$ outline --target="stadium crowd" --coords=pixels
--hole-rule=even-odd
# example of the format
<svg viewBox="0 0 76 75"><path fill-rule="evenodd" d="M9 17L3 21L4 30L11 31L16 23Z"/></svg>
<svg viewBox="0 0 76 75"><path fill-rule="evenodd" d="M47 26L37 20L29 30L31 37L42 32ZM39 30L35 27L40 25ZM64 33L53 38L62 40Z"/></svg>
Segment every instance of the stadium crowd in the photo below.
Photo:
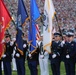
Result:
<svg viewBox="0 0 76 75"><path fill-rule="evenodd" d="M67 30L71 29L75 31L76 31L76 1L74 0L53 0L53 2L56 12L58 20L58 22L61 28L61 30L65 30L63 29ZM9 10L12 17L14 18L15 22L16 22L17 13L17 9L18 1L16 0L11 1L13 0L6 0L8 1L4 0L6 5ZM37 0L38 8L39 6L40 13L42 13L44 9L44 4L45 0ZM30 0L24 0L25 4L28 14L29 14L30 8ZM54 22L55 28L58 29L58 25L57 27L56 19ZM24 30L28 31L27 30L28 25L27 27L28 23L24 28L27 28ZM14 29L11 27L15 27L13 26L12 26L9 28ZM39 25L42 26L41 22ZM12 22L11 25L13 24L14 25ZM57 31L59 30L55 30Z"/></svg>

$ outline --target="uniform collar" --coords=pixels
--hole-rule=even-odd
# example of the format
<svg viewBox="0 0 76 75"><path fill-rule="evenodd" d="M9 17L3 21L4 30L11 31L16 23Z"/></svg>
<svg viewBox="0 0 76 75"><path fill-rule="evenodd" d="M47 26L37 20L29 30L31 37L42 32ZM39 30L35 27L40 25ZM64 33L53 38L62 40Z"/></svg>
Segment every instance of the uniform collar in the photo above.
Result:
<svg viewBox="0 0 76 75"><path fill-rule="evenodd" d="M54 41L57 43L59 43L59 41Z"/></svg>

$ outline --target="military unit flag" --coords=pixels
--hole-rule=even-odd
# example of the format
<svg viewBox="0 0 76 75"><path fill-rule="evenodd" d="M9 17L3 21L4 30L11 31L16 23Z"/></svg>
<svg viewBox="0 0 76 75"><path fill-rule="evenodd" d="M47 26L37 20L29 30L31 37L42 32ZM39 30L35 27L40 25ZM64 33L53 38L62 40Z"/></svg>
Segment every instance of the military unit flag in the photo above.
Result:
<svg viewBox="0 0 76 75"><path fill-rule="evenodd" d="M0 58L2 56L3 50L3 45L2 41L4 37L5 31L9 26L10 20L11 22L11 17L3 1L4 0L0 0Z"/></svg>
<svg viewBox="0 0 76 75"><path fill-rule="evenodd" d="M25 20L29 17L28 16L24 3L23 0L18 0L18 6L17 19L17 32L16 39L17 47L19 51L23 51L23 41L22 36L23 34L22 29L22 25L25 24Z"/></svg>
<svg viewBox="0 0 76 75"><path fill-rule="evenodd" d="M36 44L36 29L35 24L36 26L36 21L40 16L39 8L38 7L36 3L36 0L31 0L30 3L30 21L29 32L29 36L28 34L29 38L29 41L31 41L31 47L30 51L31 51L35 50Z"/></svg>
<svg viewBox="0 0 76 75"><path fill-rule="evenodd" d="M52 0L45 0L44 11L44 17L45 15L44 20L43 34L43 44L44 50L47 50L50 54L51 50L50 47L51 49L52 37L52 32L53 22L52 22L55 12L55 11Z"/></svg>

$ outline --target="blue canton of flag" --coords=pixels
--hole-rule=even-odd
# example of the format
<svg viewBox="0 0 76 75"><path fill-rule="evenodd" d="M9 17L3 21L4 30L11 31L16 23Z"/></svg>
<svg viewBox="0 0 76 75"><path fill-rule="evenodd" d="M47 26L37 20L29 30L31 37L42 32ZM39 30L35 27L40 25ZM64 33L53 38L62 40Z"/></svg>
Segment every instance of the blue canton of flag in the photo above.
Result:
<svg viewBox="0 0 76 75"><path fill-rule="evenodd" d="M21 15L21 23L23 24L28 16L25 6L23 0L18 0L18 15L17 13L18 16Z"/></svg>
<svg viewBox="0 0 76 75"><path fill-rule="evenodd" d="M23 52L23 43L22 34L23 34L22 30L22 26L25 22L25 21L28 17L28 15L25 7L24 4L23 0L18 0L18 6L17 19L17 32L16 39L17 47L19 51L22 50Z"/></svg>
<svg viewBox="0 0 76 75"><path fill-rule="evenodd" d="M33 41L31 42L31 46L30 51L31 51L35 50L36 44L36 25L35 27L36 23L36 20L40 17L40 13L38 7L36 3L36 0L31 0L30 3L31 1L30 6L30 20L29 33L29 41Z"/></svg>

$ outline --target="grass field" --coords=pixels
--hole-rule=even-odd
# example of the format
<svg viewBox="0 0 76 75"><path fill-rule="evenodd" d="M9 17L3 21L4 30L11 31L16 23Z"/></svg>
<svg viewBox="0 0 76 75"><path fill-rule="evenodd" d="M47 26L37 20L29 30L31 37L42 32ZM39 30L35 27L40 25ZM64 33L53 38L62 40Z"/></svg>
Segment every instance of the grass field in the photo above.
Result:
<svg viewBox="0 0 76 75"><path fill-rule="evenodd" d="M61 74L59 75L67 75L65 73L65 69L63 61L61 64L61 69L60 70ZM30 75L30 72L26 61L25 67L26 65L26 75ZM50 75L52 75L50 64L49 65L49 71ZM17 73L18 72L14 71L13 70L12 75L17 75ZM40 70L38 65L38 75L40 75ZM4 75L4 74L3 73L3 75Z"/></svg>

